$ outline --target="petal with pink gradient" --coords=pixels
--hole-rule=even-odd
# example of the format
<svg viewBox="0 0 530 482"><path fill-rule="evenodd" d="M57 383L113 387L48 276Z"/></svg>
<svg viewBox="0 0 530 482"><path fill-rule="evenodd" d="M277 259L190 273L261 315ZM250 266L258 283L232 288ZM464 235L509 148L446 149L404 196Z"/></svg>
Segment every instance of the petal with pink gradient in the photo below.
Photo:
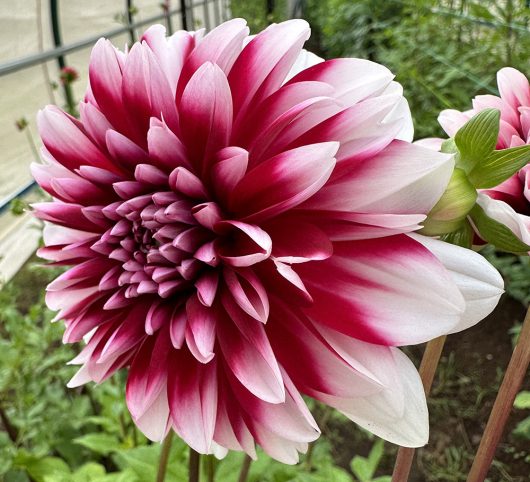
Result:
<svg viewBox="0 0 530 482"><path fill-rule="evenodd" d="M372 343L397 346L421 343L452 330L456 327L465 309L465 300L443 265L422 245L404 235L371 240L334 243L334 254L330 259L314 264L301 264L297 270L314 300L313 306L305 310L307 315L345 334ZM427 323L424 313L430 313Z"/></svg>

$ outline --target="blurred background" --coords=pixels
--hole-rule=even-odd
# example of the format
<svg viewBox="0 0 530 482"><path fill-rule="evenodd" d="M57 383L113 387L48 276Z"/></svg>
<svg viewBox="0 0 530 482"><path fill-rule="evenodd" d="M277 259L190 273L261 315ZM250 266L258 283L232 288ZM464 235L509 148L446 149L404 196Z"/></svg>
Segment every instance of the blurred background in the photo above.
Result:
<svg viewBox="0 0 530 482"><path fill-rule="evenodd" d="M109 37L120 49L134 41L149 25L162 22L170 33L179 29L211 28L232 17L245 17L254 34L273 22L301 16L311 23L312 36L306 47L324 58L352 56L370 59L388 66L402 83L415 120L416 138L444 135L435 118L445 108L468 109L475 94L497 94L496 71L510 65L530 75L530 0L175 0L0 0L0 430L0 480L49 482L64 481L153 481L159 447L150 445L133 427L123 402L123 380L118 377L106 386L69 390L63 387L74 371L64 363L74 356L76 348L61 346L62 326L48 323L53 315L45 309L41 296L45 285L56 273L41 268L33 254L40 240L40 227L27 211L28 204L42 196L31 180L28 164L38 159L39 141L34 120L37 110L52 102L74 114L86 87L88 61L91 47L100 36ZM420 450L412 481L457 481L464 480L530 297L530 267L528 259L488 252L488 256L506 278L508 295L492 318L447 344L430 405L433 436L429 447ZM249 481L388 480L396 447L383 446L347 421L316 406L325 435L298 470L285 468L264 457L252 467ZM510 423L506 442L499 448L491 481L528 481L530 472L530 386L528 378ZM184 446L176 443L167 480L185 480ZM233 455L217 469L216 481L237 481L238 455ZM418 359L422 348L414 346L409 355Z"/></svg>

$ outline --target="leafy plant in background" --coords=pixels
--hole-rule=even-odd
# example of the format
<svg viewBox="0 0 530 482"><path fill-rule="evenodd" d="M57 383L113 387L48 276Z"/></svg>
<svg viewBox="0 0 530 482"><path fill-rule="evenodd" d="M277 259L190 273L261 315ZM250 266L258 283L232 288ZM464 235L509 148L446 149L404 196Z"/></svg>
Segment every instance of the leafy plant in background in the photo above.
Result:
<svg viewBox="0 0 530 482"><path fill-rule="evenodd" d="M530 441L530 415L518 423L513 432L515 436L523 438ZM530 391L520 391L515 399L514 406L515 408L521 410L530 410ZM528 455L528 459L530 462L530 455Z"/></svg>

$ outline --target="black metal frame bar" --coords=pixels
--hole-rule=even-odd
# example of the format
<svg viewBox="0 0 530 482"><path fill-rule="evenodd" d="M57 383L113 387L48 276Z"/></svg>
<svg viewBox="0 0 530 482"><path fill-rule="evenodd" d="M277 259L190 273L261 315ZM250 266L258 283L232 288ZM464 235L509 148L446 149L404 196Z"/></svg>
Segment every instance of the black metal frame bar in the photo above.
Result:
<svg viewBox="0 0 530 482"><path fill-rule="evenodd" d="M112 38L129 32L133 30L158 21L166 21L171 20L171 17L178 14L182 14L182 26L185 30L191 27L189 15L189 7L187 7L183 16L181 8L175 8L163 13L146 18L117 28L88 37L82 40L65 45L59 45L52 49L39 53L30 55L16 60L10 61L0 64L0 77L35 66L41 63L59 58L69 53L74 52L92 46L100 37ZM201 2L193 3L193 7L200 6L206 3L211 3L205 0ZM215 11L218 12L219 0L213 0ZM215 16L216 25L220 23L220 16ZM181 0L181 4L187 5L185 0ZM58 0L50 0L55 2Z"/></svg>

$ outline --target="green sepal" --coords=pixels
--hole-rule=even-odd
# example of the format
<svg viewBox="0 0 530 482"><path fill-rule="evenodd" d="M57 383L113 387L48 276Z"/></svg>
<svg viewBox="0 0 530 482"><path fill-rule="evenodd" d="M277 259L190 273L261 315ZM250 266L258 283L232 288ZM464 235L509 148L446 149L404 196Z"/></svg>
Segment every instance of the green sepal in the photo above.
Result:
<svg viewBox="0 0 530 482"><path fill-rule="evenodd" d="M465 220L459 229L450 233L442 235L440 239L451 244L463 247L468 249L472 247L474 234L473 228L467 220Z"/></svg>
<svg viewBox="0 0 530 482"><path fill-rule="evenodd" d="M470 216L474 225L482 238L499 250L516 254L525 254L530 251L530 246L519 240L513 232L505 225L489 217L478 204L471 210Z"/></svg>
<svg viewBox="0 0 530 482"><path fill-rule="evenodd" d="M479 162L468 174L469 179L474 186L479 189L488 189L497 186L512 176L530 162L530 145L525 145L506 149L493 151L483 162Z"/></svg>
<svg viewBox="0 0 530 482"><path fill-rule="evenodd" d="M475 188L469 181L463 170L459 168L455 168L447 187L441 198L431 210L423 223L423 227L420 232L429 236L435 236L450 233L460 229L467 215L475 204L477 196L477 192Z"/></svg>
<svg viewBox="0 0 530 482"><path fill-rule="evenodd" d="M445 140L444 140L441 145L440 152L445 153L453 154L457 154L459 152L455 142L454 138L449 138Z"/></svg>
<svg viewBox="0 0 530 482"><path fill-rule="evenodd" d="M454 140L460 154L457 166L463 169L468 175L477 165L490 156L496 145L499 133L500 115L500 111L496 109L486 109L481 111L469 120L455 135Z"/></svg>

